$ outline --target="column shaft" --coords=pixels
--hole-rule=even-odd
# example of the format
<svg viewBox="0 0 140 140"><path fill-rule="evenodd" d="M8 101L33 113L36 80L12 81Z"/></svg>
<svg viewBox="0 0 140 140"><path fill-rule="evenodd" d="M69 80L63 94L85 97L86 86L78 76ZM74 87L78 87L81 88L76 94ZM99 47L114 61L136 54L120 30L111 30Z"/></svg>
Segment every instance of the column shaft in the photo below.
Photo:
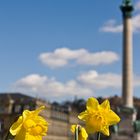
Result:
<svg viewBox="0 0 140 140"><path fill-rule="evenodd" d="M128 107L133 107L133 68L132 70L133 66L132 62L133 60L132 52L133 54L132 49L132 21L131 17L123 17L123 92L122 90L123 94L123 104Z"/></svg>

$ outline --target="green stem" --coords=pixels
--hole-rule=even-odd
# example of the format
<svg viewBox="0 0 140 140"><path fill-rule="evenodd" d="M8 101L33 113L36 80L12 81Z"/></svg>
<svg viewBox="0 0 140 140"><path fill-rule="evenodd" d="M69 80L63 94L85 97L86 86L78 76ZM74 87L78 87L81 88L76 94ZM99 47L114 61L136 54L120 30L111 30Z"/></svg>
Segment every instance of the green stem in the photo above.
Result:
<svg viewBox="0 0 140 140"><path fill-rule="evenodd" d="M6 134L5 140L9 140L8 139L10 135L10 132L8 130L7 136Z"/></svg>
<svg viewBox="0 0 140 140"><path fill-rule="evenodd" d="M100 140L100 132L98 132L97 135L97 140Z"/></svg>
<svg viewBox="0 0 140 140"><path fill-rule="evenodd" d="M79 140L78 139L79 128L78 124L75 129L75 140Z"/></svg>

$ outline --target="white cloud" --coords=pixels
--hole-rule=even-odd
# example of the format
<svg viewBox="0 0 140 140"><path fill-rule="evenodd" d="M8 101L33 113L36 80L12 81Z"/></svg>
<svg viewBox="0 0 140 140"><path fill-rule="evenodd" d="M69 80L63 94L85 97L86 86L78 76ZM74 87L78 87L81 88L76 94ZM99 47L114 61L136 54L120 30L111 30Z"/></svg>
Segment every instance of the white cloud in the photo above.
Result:
<svg viewBox="0 0 140 140"><path fill-rule="evenodd" d="M97 89L98 91L98 89L102 90L100 89L115 88L121 88L122 82L122 76L120 74L110 73L102 73L100 74L93 70L86 72L81 74L77 77L78 81L83 84L89 86L87 87L92 87L93 89ZM136 87L140 86L140 77L135 75L134 78L134 87Z"/></svg>
<svg viewBox="0 0 140 140"><path fill-rule="evenodd" d="M83 84L89 86L87 87L91 87L95 89L100 89L113 88L117 88L121 87L121 76L118 74L110 73L100 74L95 71L89 71L85 73L82 73L82 74L77 77L79 78L77 78L79 82Z"/></svg>
<svg viewBox="0 0 140 140"><path fill-rule="evenodd" d="M40 93L44 96L55 98L56 97L69 96L73 95L72 96L78 95L80 93L81 96L87 96L92 94L94 92L90 89L85 87L83 87L75 81L73 80L71 80L65 83L58 81L54 78L48 78L47 76L43 76L36 74L31 74L33 75L29 75L17 81L13 84L12 89L15 90L26 93L31 93L40 94Z"/></svg>
<svg viewBox="0 0 140 140"><path fill-rule="evenodd" d="M122 32L123 26L122 25L118 25L114 19L111 19L105 23L103 27L100 28L100 31L105 32L110 32L115 33Z"/></svg>
<svg viewBox="0 0 140 140"><path fill-rule="evenodd" d="M89 52L85 49L72 50L68 48L59 48L52 52L48 52L40 54L39 58L41 62L45 65L50 66L48 67L55 68L62 67L69 64L73 62L74 64L83 65L96 65L105 64L109 64L113 63L113 62L118 60L118 54L117 54L114 52L108 51L104 51L100 52L92 53Z"/></svg>
<svg viewBox="0 0 140 140"><path fill-rule="evenodd" d="M101 51L103 52L93 53L88 53L84 55L80 58L77 59L77 63L79 64L88 65L98 65L105 64L109 64L113 63L113 62L118 60L119 58L117 54L113 52L109 51Z"/></svg>
<svg viewBox="0 0 140 140"><path fill-rule="evenodd" d="M123 27L122 24L117 24L116 20L112 19L108 20L103 26L103 27L100 28L99 31L104 32L117 33L122 32ZM132 26L133 32L140 32L140 23L139 25L140 21L140 14L136 14L136 15L132 17ZM140 2L136 5L138 11L139 8L140 10Z"/></svg>
<svg viewBox="0 0 140 140"><path fill-rule="evenodd" d="M36 95L37 93L41 98L41 96L46 97L49 99L52 98L56 100L58 98L72 97L76 95L79 97L85 97L96 96L100 91L105 92L107 91L105 90L112 89L115 95L115 93L118 89L121 90L121 76L120 74L110 73L99 73L96 71L93 70L89 71L82 73L74 79L72 80L67 81L64 83L55 79L56 78L48 78L47 76L43 76L36 74L32 74L22 78L15 82L12 87L13 91L17 91L25 93L31 93ZM136 87L140 87L140 76L135 76L134 79L134 86Z"/></svg>
<svg viewBox="0 0 140 140"><path fill-rule="evenodd" d="M122 32L123 27L122 24L117 24L116 20L115 19L111 19L107 21L103 26L103 28L102 26L99 30L103 32L117 33ZM132 17L132 21L133 31L136 32L140 32L140 23L139 25L140 21L140 12L139 14L140 6L140 1L139 1L135 4L134 9L137 13L136 15Z"/></svg>

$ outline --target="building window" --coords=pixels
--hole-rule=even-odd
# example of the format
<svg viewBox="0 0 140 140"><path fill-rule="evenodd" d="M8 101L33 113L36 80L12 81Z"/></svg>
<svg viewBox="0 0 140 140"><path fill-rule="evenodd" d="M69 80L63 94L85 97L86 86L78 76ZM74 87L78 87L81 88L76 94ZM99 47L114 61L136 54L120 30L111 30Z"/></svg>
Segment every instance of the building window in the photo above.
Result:
<svg viewBox="0 0 140 140"><path fill-rule="evenodd" d="M29 105L25 105L24 108L24 110L30 110L30 106Z"/></svg>
<svg viewBox="0 0 140 140"><path fill-rule="evenodd" d="M21 105L15 105L14 110L15 113L20 113L21 111Z"/></svg>
<svg viewBox="0 0 140 140"><path fill-rule="evenodd" d="M2 106L0 108L0 114L6 113L5 108L6 107Z"/></svg>
<svg viewBox="0 0 140 140"><path fill-rule="evenodd" d="M68 121L68 114L65 114L65 113L53 110L51 113L51 116L53 119L57 119L63 121Z"/></svg>

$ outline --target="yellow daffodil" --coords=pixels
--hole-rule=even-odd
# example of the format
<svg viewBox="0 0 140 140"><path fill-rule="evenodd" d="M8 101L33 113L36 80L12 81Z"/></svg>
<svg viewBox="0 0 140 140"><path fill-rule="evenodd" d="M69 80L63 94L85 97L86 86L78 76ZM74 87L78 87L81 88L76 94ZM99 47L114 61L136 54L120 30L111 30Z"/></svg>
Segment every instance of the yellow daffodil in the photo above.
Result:
<svg viewBox="0 0 140 140"><path fill-rule="evenodd" d="M86 110L83 112L79 114L78 118L84 121L85 121L86 125L86 129L88 133L102 132L103 134L108 136L110 135L109 132L109 126L112 125L113 125L119 122L120 120L119 116L114 112L110 109L110 104L108 100L106 100L100 105L97 100L98 99L96 99L92 97L88 99L86 106Z"/></svg>
<svg viewBox="0 0 140 140"><path fill-rule="evenodd" d="M47 122L43 117L39 116L39 114L44 108L45 110L45 106L41 106L41 107L33 111L31 111L27 110L23 111L22 116L21 115L15 123L14 122L10 129L10 133L14 136L15 136L15 140L42 140L42 136L46 135L47 130L48 128L48 124Z"/></svg>
<svg viewBox="0 0 140 140"><path fill-rule="evenodd" d="M75 133L76 127L78 126L78 131L79 129L78 134L78 140L86 140L88 136L88 135L84 127L80 126L81 125L72 125L71 128L71 132L74 133Z"/></svg>

